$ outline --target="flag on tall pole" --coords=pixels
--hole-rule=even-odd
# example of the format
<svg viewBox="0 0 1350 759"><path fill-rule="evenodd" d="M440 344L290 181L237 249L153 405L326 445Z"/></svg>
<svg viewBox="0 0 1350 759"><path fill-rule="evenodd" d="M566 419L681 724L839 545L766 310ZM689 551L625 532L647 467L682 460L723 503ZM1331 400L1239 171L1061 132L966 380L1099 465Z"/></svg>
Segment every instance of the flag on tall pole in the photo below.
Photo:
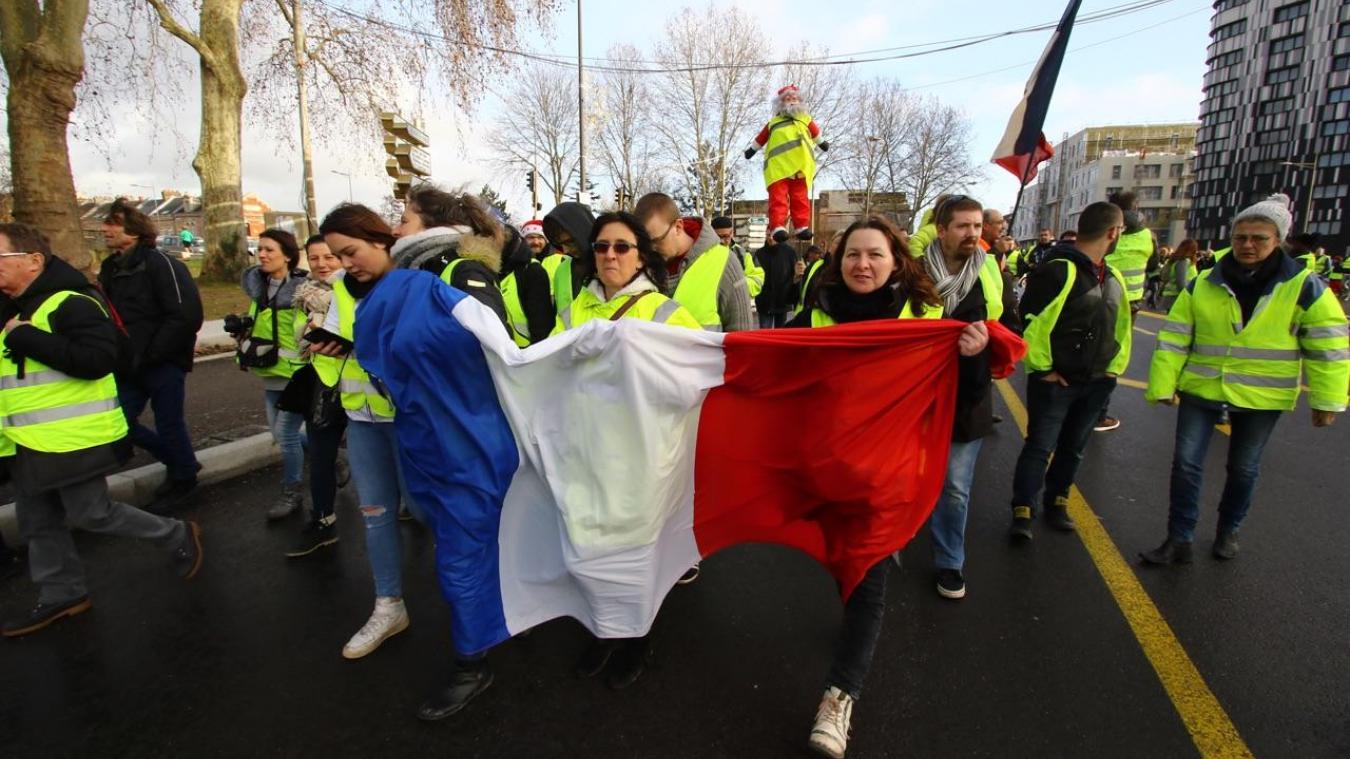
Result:
<svg viewBox="0 0 1350 759"><path fill-rule="evenodd" d="M1011 115L1007 128L995 151L991 160L1017 177L1023 187L1036 176L1037 166L1054 155L1053 148L1044 136L1043 128L1048 109L1081 0L1070 0L1062 18L1027 83L1023 97Z"/></svg>

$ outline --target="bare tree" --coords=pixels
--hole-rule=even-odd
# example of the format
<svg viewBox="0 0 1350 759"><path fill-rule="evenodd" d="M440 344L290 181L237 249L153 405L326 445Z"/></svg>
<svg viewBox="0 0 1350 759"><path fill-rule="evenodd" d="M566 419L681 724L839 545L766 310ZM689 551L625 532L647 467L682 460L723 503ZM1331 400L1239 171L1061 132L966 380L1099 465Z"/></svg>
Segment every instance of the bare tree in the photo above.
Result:
<svg viewBox="0 0 1350 759"><path fill-rule="evenodd" d="M536 168L544 185L553 195L555 204L562 202L570 185L578 178L579 160L578 117L575 74L566 69L544 64L533 64L520 69L511 88L501 95L503 109L494 121L486 142L500 168L526 171Z"/></svg>
<svg viewBox="0 0 1350 759"><path fill-rule="evenodd" d="M599 112L595 114L597 144L600 161L616 187L621 189L626 198L635 199L649 192L659 191L665 187L665 172L658 164L652 129L653 92L645 75L631 71L612 71L606 73L601 83ZM614 66L622 68L626 64L641 65L640 51L632 45L616 45L609 50L608 57Z"/></svg>
<svg viewBox="0 0 1350 759"><path fill-rule="evenodd" d="M901 192L910 132L914 123L913 99L894 79L876 79L857 86L855 93L855 104L850 117L844 118L845 126L852 135L838 151L838 172L851 189L858 189L866 194L869 212L871 195L880 192Z"/></svg>
<svg viewBox="0 0 1350 759"><path fill-rule="evenodd" d="M67 142L67 126L76 102L75 91L84 74L83 32L88 16L88 0L8 0L0 3L0 53L8 79L7 112L13 191L14 215L17 220L37 227L49 236L56 252L78 269L88 272L92 261L81 232Z"/></svg>
<svg viewBox="0 0 1350 759"><path fill-rule="evenodd" d="M665 92L661 118L649 120L661 138L660 156L670 165L681 169L681 192L694 212L706 216L722 212L745 165L738 157L739 148L749 141L767 117L767 70L763 65L764 33L750 15L736 8L720 9L711 5L700 13L686 7L666 23L667 35L656 43L655 58L670 71L658 79ZM710 60L724 65L715 69L705 67Z"/></svg>
<svg viewBox="0 0 1350 759"><path fill-rule="evenodd" d="M942 194L963 188L983 178L983 169L970 159L971 122L959 108L943 104L935 97L916 99L913 105L913 114L904 144L903 161L896 172L898 187L906 192L912 208L921 209Z"/></svg>

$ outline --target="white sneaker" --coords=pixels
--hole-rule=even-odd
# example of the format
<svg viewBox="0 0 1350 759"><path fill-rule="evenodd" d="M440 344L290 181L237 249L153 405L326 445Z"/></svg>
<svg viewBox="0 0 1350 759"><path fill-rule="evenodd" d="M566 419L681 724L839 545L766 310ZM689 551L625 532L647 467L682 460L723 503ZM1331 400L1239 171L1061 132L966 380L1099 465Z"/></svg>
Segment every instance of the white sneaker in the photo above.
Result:
<svg viewBox="0 0 1350 759"><path fill-rule="evenodd" d="M836 687L830 687L823 696L809 740L809 746L817 752L834 759L844 759L849 735L851 715L854 702L853 698Z"/></svg>
<svg viewBox="0 0 1350 759"><path fill-rule="evenodd" d="M400 599L378 597L372 615L359 631L347 642L342 651L343 657L349 659L361 658L373 652L387 639L407 629L410 621L404 602Z"/></svg>

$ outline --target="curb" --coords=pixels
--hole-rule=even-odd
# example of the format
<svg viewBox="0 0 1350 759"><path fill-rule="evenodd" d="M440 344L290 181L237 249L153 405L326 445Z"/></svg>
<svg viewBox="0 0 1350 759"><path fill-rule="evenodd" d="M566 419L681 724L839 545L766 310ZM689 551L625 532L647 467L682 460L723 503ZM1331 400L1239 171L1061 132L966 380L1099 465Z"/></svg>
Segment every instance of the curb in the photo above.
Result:
<svg viewBox="0 0 1350 759"><path fill-rule="evenodd" d="M266 432L197 451L196 455L202 468L198 475L199 484L208 486L281 461L280 449L273 443L271 432ZM134 469L107 475L110 499L136 506L145 506L152 502L154 490L165 480L165 465L156 463ZM0 505L0 533L11 547L20 545L15 514L15 504Z"/></svg>

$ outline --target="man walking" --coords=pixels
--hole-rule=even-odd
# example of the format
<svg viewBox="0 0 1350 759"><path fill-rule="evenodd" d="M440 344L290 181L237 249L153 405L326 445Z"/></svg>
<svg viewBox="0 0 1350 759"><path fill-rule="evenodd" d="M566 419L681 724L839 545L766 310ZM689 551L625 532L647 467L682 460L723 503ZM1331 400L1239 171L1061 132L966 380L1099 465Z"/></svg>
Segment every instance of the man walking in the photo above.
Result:
<svg viewBox="0 0 1350 759"><path fill-rule="evenodd" d="M82 567L69 528L149 540L170 555L175 570L186 580L196 575L203 561L200 530L197 524L163 518L110 500L105 475L121 464L114 446L127 435L127 422L119 407L113 372L119 353L117 329L81 273L51 254L48 242L36 229L18 223L0 225L0 292L8 297L0 304L4 349L0 357L0 455L9 456L20 534L28 544L30 576L39 589L38 602L28 613L5 622L0 630L8 638L39 631L55 621L85 612L91 607Z"/></svg>
<svg viewBox="0 0 1350 759"><path fill-rule="evenodd" d="M196 487L200 465L195 457L184 414L186 372L192 371L196 337L204 319L198 290L185 264L157 250L155 223L133 206L120 199L113 203L103 222L103 236L112 256L103 262L98 281L126 335L129 346L116 372L118 395L130 429L130 441L148 452L167 467L167 478L155 493L159 509L171 509ZM152 431L137 421L148 403L153 411L156 430Z"/></svg>
<svg viewBox="0 0 1350 759"><path fill-rule="evenodd" d="M1073 531L1076 527L1067 510L1069 493L1090 435L1118 376L1128 365L1132 333L1123 277L1104 261L1124 227L1123 213L1112 203L1098 202L1087 206L1081 214L1076 244L1055 246L1028 278L1018 311L1025 325L1028 417L1026 440L1016 464L1013 484L1011 537L1023 541L1032 539L1031 527L1038 501L1044 506L1046 523L1060 531Z"/></svg>

